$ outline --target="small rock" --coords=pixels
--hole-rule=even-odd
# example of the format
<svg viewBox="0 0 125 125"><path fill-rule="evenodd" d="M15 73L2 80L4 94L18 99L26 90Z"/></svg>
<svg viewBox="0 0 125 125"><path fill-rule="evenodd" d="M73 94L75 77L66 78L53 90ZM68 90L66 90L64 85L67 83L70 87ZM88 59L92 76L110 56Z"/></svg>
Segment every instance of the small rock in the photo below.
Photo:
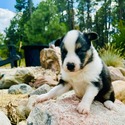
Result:
<svg viewBox="0 0 125 125"><path fill-rule="evenodd" d="M0 111L0 125L11 125L10 121L6 115L5 116L4 112Z"/></svg>
<svg viewBox="0 0 125 125"><path fill-rule="evenodd" d="M31 92L32 91L33 91L32 87L31 87L28 85L23 83L18 85L13 85L8 89L8 93L11 94L26 94Z"/></svg>
<svg viewBox="0 0 125 125"><path fill-rule="evenodd" d="M17 124L18 125L27 125L27 122L26 121L22 121Z"/></svg>
<svg viewBox="0 0 125 125"><path fill-rule="evenodd" d="M48 92L49 90L50 92L51 87L47 84L45 84L41 86L29 94L32 95L40 95Z"/></svg>

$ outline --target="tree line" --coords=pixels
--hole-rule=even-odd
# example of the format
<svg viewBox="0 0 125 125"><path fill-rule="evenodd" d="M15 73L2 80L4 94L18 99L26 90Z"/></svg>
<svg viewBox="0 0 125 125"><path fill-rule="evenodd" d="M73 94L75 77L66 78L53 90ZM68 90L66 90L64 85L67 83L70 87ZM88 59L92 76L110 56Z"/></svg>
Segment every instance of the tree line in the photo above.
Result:
<svg viewBox="0 0 125 125"><path fill-rule="evenodd" d="M18 46L22 41L23 45L35 44L47 44L53 40L54 40L64 35L68 30L77 29L81 31L91 30L97 32L99 36L98 40L94 43L97 48L101 48L105 46L105 44L113 44L114 47L119 49L122 56L125 52L125 43L124 45L125 39L125 1L123 0L44 0L39 3L36 7L33 5L32 0L16 0L16 4L15 7L17 11L17 13L15 17L11 20L11 24L10 27L5 30L6 36L5 40L4 41L5 44L10 44L12 43Z"/></svg>

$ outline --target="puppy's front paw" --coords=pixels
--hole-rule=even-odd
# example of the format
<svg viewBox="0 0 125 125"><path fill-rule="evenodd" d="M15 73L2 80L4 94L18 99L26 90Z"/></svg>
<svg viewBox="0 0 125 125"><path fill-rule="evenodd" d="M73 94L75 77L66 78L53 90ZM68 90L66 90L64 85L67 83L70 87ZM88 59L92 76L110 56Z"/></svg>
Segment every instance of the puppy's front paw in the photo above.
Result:
<svg viewBox="0 0 125 125"><path fill-rule="evenodd" d="M81 114L89 115L88 114L90 113L90 109L89 105L81 103L80 102L77 108L78 112Z"/></svg>
<svg viewBox="0 0 125 125"><path fill-rule="evenodd" d="M41 94L43 95L39 95L36 99L37 100L33 103L33 107L34 106L39 103L43 102L49 99L47 94Z"/></svg>

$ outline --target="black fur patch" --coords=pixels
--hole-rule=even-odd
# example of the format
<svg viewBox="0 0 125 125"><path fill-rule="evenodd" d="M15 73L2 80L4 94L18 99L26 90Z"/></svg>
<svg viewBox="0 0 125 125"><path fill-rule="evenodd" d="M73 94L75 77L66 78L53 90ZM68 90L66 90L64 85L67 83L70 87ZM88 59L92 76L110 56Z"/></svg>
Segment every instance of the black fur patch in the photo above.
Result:
<svg viewBox="0 0 125 125"><path fill-rule="evenodd" d="M101 81L95 81L90 83L92 83L92 84L100 90L102 87Z"/></svg>
<svg viewBox="0 0 125 125"><path fill-rule="evenodd" d="M61 60L63 64L65 57L66 59L67 51L65 47L63 41L61 44Z"/></svg>
<svg viewBox="0 0 125 125"><path fill-rule="evenodd" d="M110 95L110 99L114 102L115 100L115 96L114 98L115 95L114 90L113 90Z"/></svg>
<svg viewBox="0 0 125 125"><path fill-rule="evenodd" d="M58 85L61 84L64 86L67 82L62 79L60 79Z"/></svg>
<svg viewBox="0 0 125 125"><path fill-rule="evenodd" d="M102 61L103 67L102 72L100 74L100 78L102 83L102 87L99 92L95 98L95 100L97 100L103 103L104 102L107 100L111 100L113 103L115 100L115 98L113 88L111 83L111 79L109 71L104 63ZM100 85L96 84L94 85L98 86ZM109 95L106 97L104 96Z"/></svg>
<svg viewBox="0 0 125 125"><path fill-rule="evenodd" d="M76 41L76 45L79 44L82 46L78 48L75 49L78 50L76 49L80 50L79 49L84 52L87 52L90 48L91 44L87 44L91 41L88 40L84 37L83 36L80 32L79 35Z"/></svg>
<svg viewBox="0 0 125 125"><path fill-rule="evenodd" d="M77 39L76 44L75 52L79 58L81 62L81 68L83 68L82 65L83 64L85 60L87 55L86 54L87 52L90 48L91 44L87 44L91 42L90 41L84 37L80 32L79 35ZM88 63L92 61L93 55L92 55L87 62Z"/></svg>

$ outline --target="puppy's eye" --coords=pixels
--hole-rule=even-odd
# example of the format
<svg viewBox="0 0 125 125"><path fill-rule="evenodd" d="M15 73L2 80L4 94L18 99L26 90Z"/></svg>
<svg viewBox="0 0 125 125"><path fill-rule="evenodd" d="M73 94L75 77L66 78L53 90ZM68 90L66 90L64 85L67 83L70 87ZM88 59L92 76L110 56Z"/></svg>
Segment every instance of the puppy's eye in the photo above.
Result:
<svg viewBox="0 0 125 125"><path fill-rule="evenodd" d="M67 50L65 49L64 48L63 53L67 54Z"/></svg>
<svg viewBox="0 0 125 125"><path fill-rule="evenodd" d="M76 51L76 53L82 53L86 52L86 50L82 48L77 48Z"/></svg>
<svg viewBox="0 0 125 125"><path fill-rule="evenodd" d="M68 51L64 48L63 50L62 48L61 54L62 52L62 56L66 56L67 52Z"/></svg>
<svg viewBox="0 0 125 125"><path fill-rule="evenodd" d="M77 50L76 48L76 53L78 53L82 50L79 48Z"/></svg>

